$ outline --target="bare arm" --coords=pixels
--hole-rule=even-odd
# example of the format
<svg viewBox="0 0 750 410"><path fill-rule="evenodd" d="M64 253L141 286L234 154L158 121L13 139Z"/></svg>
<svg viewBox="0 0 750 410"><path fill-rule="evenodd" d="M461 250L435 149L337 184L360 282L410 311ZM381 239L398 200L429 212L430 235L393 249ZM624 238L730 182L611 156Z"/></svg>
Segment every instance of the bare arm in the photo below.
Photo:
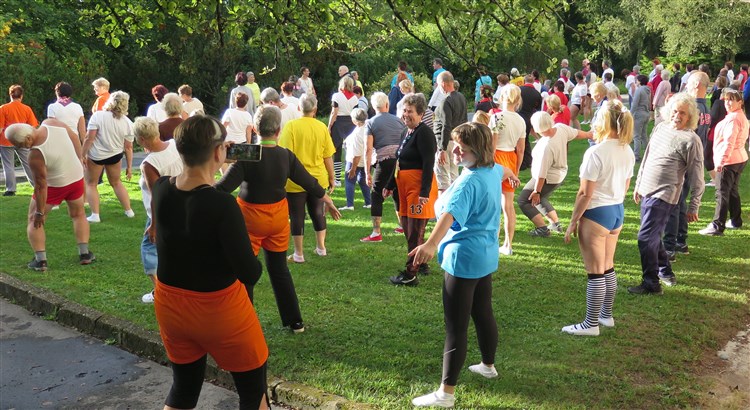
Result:
<svg viewBox="0 0 750 410"><path fill-rule="evenodd" d="M338 107L332 107L331 113L329 119L328 128L329 132L331 132L333 124L334 124L338 115Z"/></svg>
<svg viewBox="0 0 750 410"><path fill-rule="evenodd" d="M47 171L45 161L43 156L39 150L32 149L29 154L28 160L34 181L34 198L36 210L35 214L29 216L33 218L34 224L34 228L39 228L43 226L46 218L45 209L46 211L47 189L47 183L46 179L47 175Z"/></svg>
<svg viewBox="0 0 750 410"><path fill-rule="evenodd" d="M367 135L367 145L364 159L366 180L368 185L372 187L372 177L371 172L372 162L371 164L372 159L372 155L374 147L373 145L374 141L374 138L372 134Z"/></svg>
<svg viewBox="0 0 750 410"><path fill-rule="evenodd" d="M95 140L97 135L97 130L89 130L86 135L86 138L83 144L81 152L82 156L82 160L85 162L88 156L89 151Z"/></svg>
<svg viewBox="0 0 750 410"><path fill-rule="evenodd" d="M329 177L329 192L332 192L335 186L335 176L332 157L326 157L328 158L324 158L324 164Z"/></svg>
<svg viewBox="0 0 750 410"><path fill-rule="evenodd" d="M124 152L126 159L126 179L130 180L132 177L132 169L133 149L133 145L132 141L125 140L124 145Z"/></svg>
<svg viewBox="0 0 750 410"><path fill-rule="evenodd" d="M79 143L80 147L86 135L86 128L85 119L82 115L79 119L77 126Z"/></svg>
<svg viewBox="0 0 750 410"><path fill-rule="evenodd" d="M516 145L516 149L517 163L515 171L516 176L519 175L520 171L521 164L522 164L525 151L525 138L519 138Z"/></svg>

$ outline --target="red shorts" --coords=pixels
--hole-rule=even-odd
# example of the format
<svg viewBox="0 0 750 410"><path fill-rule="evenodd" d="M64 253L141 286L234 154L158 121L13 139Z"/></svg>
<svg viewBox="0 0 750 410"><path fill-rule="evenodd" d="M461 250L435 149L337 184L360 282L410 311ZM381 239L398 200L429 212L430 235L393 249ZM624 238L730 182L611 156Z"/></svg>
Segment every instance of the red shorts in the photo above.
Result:
<svg viewBox="0 0 750 410"><path fill-rule="evenodd" d="M186 364L195 362L207 353L211 354L219 366L228 371L235 372L243 372L260 368L268 359L268 350L258 318L244 285L237 280L227 288L213 292L197 292L162 284L157 278L154 297L154 308L161 335L169 360L177 364Z"/></svg>
<svg viewBox="0 0 750 410"><path fill-rule="evenodd" d="M55 206L59 205L64 201L70 201L79 199L83 196L85 187L83 177L82 179L62 187L49 187L48 185L46 204ZM35 195L32 195L32 199L35 199Z"/></svg>
<svg viewBox="0 0 750 410"><path fill-rule="evenodd" d="M422 170L398 170L396 179L399 199L399 216L403 216L416 219L430 219L435 217L435 212L434 207L438 191L435 176L433 175L429 197L429 201L424 204L419 204L419 199L422 181Z"/></svg>
<svg viewBox="0 0 750 410"><path fill-rule="evenodd" d="M494 157L494 162L502 166L511 170L515 174L517 167L517 156L516 152L511 151L507 151L495 150ZM514 192L514 188L511 185L508 179L502 181L502 192Z"/></svg>
<svg viewBox="0 0 750 410"><path fill-rule="evenodd" d="M289 213L287 199L285 198L276 203L268 204L257 204L249 203L237 197L237 202L243 215L245 221L246 227L255 255L258 255L260 248L273 252L284 252L289 248L290 230Z"/></svg>

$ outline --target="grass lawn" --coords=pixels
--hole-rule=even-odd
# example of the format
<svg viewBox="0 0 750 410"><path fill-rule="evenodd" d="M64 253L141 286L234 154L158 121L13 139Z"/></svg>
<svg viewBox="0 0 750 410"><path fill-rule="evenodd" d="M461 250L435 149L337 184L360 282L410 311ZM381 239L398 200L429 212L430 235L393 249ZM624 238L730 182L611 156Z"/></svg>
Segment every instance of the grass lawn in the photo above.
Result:
<svg viewBox="0 0 750 410"><path fill-rule="evenodd" d="M626 222L617 251L616 264L620 286L614 309L617 327L603 329L600 338L575 337L560 333L561 326L580 322L584 317L586 278L577 244L565 245L560 234L549 238L531 238L525 233L533 227L520 213L513 257L501 257L499 270L494 276L494 305L500 333L496 364L501 377L490 381L464 370L459 380L456 405L460 408L669 408L699 406L706 379L700 377L723 344L750 321L748 298L750 286L750 229L728 231L724 237L704 237L696 233L711 219L714 208L714 187L706 190L699 223L690 225L690 255L679 257L674 267L679 283L661 296L631 296L625 288L640 281L640 265L636 239L639 220L638 208L630 199L626 200ZM424 277L417 288L394 287L386 279L403 267L406 247L404 236L393 233L396 217L389 211L384 218L384 242L375 244L359 243L359 238L371 232L369 212L358 195L355 211L345 212L342 220L329 223L326 258L315 256L312 229L308 223L305 245L306 263L291 266L307 330L296 336L281 327L268 277L263 275L255 291L256 305L271 352L269 373L386 409L410 408L410 398L434 390L440 381L444 332L441 297L441 273L433 260L432 275ZM25 234L25 217L31 190L28 184L19 185L19 196L0 199L0 270L62 296L149 328L157 329L152 306L141 304L140 297L152 287L143 274L138 250L145 218L135 177L127 185L137 217L128 220L108 186L102 186L102 223L91 225L91 247L99 260L89 267L78 266L74 237L64 205L47 218L49 272L38 273L25 269L32 255ZM578 167L587 142L575 141L570 144L570 171L565 184L551 197L565 225L568 221L578 185ZM469 332L468 365L480 361L473 325ZM746 202L750 195L747 175L740 187ZM334 193L336 203L343 206L343 188ZM520 177L524 183L530 177L526 170ZM745 222L750 225L746 204Z"/></svg>

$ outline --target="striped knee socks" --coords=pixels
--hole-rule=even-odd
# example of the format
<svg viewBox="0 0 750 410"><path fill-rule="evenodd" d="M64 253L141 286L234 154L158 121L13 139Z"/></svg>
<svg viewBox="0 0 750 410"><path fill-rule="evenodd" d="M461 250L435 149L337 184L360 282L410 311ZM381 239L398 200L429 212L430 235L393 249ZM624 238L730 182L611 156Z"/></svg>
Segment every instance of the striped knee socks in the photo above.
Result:
<svg viewBox="0 0 750 410"><path fill-rule="evenodd" d="M606 319L612 318L613 314L612 311L615 297L617 289L617 279L616 274L614 268L610 268L604 272L604 280L606 285L606 289L600 316Z"/></svg>
<svg viewBox="0 0 750 410"><path fill-rule="evenodd" d="M599 323L599 315L602 310L603 303L605 298L606 288L604 274L588 274L588 280L586 296L587 305L585 321L579 327L584 328L598 327Z"/></svg>

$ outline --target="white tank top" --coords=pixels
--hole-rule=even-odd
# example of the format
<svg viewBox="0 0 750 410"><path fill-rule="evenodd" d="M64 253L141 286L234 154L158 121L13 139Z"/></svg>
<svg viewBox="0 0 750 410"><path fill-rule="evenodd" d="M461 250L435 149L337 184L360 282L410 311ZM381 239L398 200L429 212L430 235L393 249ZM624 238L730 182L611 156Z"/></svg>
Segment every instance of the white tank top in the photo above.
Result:
<svg viewBox="0 0 750 410"><path fill-rule="evenodd" d="M176 176L182 172L183 168L183 162L176 148L176 141L173 139L168 141L168 147L162 151L149 153L140 165L141 177L139 181L139 185L142 191L142 200L148 217L151 218L151 202L152 196L145 179L144 165L147 163L154 167L160 176Z"/></svg>
<svg viewBox="0 0 750 410"><path fill-rule="evenodd" d="M43 144L31 148L40 152L44 158L47 171L47 176L46 180L49 187L63 187L83 179L83 167L79 158L76 153L75 148L67 132L64 128L46 125L41 125L47 129L47 139Z"/></svg>

